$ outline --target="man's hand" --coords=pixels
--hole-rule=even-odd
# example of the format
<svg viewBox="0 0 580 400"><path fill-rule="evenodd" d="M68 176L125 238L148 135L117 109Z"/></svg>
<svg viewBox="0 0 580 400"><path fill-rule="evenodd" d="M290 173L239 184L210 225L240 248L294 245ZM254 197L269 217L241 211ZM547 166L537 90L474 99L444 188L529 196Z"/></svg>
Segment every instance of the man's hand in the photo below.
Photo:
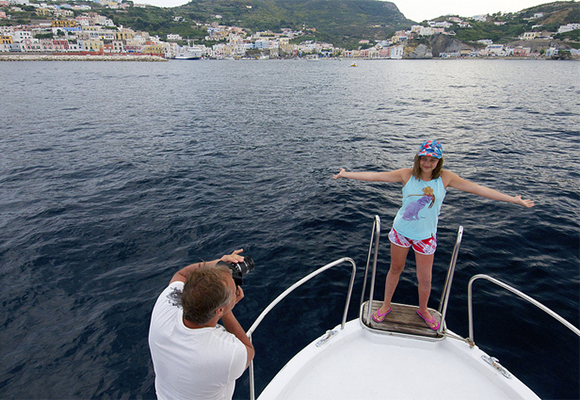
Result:
<svg viewBox="0 0 580 400"><path fill-rule="evenodd" d="M244 261L244 257L239 255L243 250L244 249L238 249L240 250L236 250L231 254L222 256L219 261L222 261L228 263L236 263Z"/></svg>
<svg viewBox="0 0 580 400"><path fill-rule="evenodd" d="M243 290L241 286L237 286L236 289L236 294L235 292L236 298L236 304L244 298L244 294Z"/></svg>
<svg viewBox="0 0 580 400"><path fill-rule="evenodd" d="M199 268L204 265L214 266L220 261L231 263L236 263L240 262L244 260L243 256L239 255L244 249L235 250L235 251L228 255L224 255L219 259L207 262L203 262L192 264L182 269L175 274L171 279L170 283L178 281L186 282L187 278L192 271ZM243 292L242 295L243 298Z"/></svg>

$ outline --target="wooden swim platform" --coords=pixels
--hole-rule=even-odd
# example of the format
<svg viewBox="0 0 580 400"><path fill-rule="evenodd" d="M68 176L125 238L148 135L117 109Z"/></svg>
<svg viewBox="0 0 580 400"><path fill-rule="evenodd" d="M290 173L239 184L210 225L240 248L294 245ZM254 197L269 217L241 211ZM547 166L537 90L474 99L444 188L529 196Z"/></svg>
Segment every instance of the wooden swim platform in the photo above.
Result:
<svg viewBox="0 0 580 400"><path fill-rule="evenodd" d="M398 333L414 335L437 339L441 337L437 332L429 328L421 317L416 313L419 307L395 303L391 304L392 311L385 318L383 322L379 323L375 322L371 316L370 323L364 321L367 313L368 301L363 304L362 318L363 324L372 330L394 333ZM371 311L371 315L382 305L382 301L372 301ZM437 311L429 308L430 313L435 317L437 321L441 322L441 314Z"/></svg>

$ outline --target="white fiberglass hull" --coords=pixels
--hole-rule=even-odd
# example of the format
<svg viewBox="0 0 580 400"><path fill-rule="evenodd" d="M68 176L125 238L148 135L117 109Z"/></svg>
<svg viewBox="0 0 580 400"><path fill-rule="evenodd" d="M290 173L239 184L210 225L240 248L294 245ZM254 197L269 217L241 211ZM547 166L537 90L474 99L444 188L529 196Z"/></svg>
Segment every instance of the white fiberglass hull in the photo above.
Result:
<svg viewBox="0 0 580 400"><path fill-rule="evenodd" d="M465 341L447 336L441 339L429 339L415 336L374 332L363 326L358 319L347 323L343 331L338 325L331 337L321 345L317 346L318 339L298 353L275 377L259 396L259 400L308 399L324 400L357 399L456 399L539 399L531 390L515 377L508 378L481 358L487 355L477 347L470 347Z"/></svg>

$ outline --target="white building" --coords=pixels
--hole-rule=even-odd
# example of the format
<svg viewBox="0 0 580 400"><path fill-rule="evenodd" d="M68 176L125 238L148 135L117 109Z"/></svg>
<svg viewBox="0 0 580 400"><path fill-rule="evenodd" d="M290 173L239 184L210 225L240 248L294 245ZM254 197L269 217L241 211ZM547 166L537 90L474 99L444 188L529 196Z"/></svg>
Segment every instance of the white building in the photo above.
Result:
<svg viewBox="0 0 580 400"><path fill-rule="evenodd" d="M396 46L392 46L390 49L390 58L393 59L402 59L404 54L404 46L400 45Z"/></svg>
<svg viewBox="0 0 580 400"><path fill-rule="evenodd" d="M580 23L571 23L560 27L558 31L558 33L563 33L568 32L574 30L580 29Z"/></svg>
<svg viewBox="0 0 580 400"><path fill-rule="evenodd" d="M491 44L493 45L489 45L486 47L486 51L487 55L498 56L505 56L505 54L504 45L500 44Z"/></svg>
<svg viewBox="0 0 580 400"><path fill-rule="evenodd" d="M270 41L266 39L259 39L255 41L255 48L258 49L268 49L270 48L269 43L270 45Z"/></svg>
<svg viewBox="0 0 580 400"><path fill-rule="evenodd" d="M28 31L24 31L18 30L19 31L15 31L12 33L13 41L16 42L23 42L27 39L33 39L32 32Z"/></svg>
<svg viewBox="0 0 580 400"><path fill-rule="evenodd" d="M434 28L449 28L454 25L453 24L447 21L443 21L439 22L435 21L430 21L428 22L429 26L430 26Z"/></svg>
<svg viewBox="0 0 580 400"><path fill-rule="evenodd" d="M433 28L429 27L421 27L420 32L419 30L419 35L424 36L431 36L435 34L435 30Z"/></svg>
<svg viewBox="0 0 580 400"><path fill-rule="evenodd" d="M82 16L78 16L74 19L82 26L90 26L90 20L88 16L89 15L80 15Z"/></svg>
<svg viewBox="0 0 580 400"><path fill-rule="evenodd" d="M40 42L39 40L35 38L30 38L32 39L25 39L22 43L22 51L27 52L32 52L36 51L40 52L41 51L41 47Z"/></svg>

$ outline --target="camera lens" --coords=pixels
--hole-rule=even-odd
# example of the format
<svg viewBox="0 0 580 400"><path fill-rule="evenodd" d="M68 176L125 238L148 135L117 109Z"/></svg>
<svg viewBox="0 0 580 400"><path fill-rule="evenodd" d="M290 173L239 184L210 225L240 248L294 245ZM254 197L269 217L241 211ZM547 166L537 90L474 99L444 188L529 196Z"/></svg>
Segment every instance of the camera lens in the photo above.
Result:
<svg viewBox="0 0 580 400"><path fill-rule="evenodd" d="M246 256L243 261L236 264L238 270L241 275L243 276L250 272L254 269L255 265L252 258Z"/></svg>
<svg viewBox="0 0 580 400"><path fill-rule="evenodd" d="M250 272L254 269L255 265L253 259L247 256L244 256L244 261L237 263L228 263L221 261L218 262L217 265L222 265L226 266L231 270L233 279L238 286L243 284L243 276Z"/></svg>

